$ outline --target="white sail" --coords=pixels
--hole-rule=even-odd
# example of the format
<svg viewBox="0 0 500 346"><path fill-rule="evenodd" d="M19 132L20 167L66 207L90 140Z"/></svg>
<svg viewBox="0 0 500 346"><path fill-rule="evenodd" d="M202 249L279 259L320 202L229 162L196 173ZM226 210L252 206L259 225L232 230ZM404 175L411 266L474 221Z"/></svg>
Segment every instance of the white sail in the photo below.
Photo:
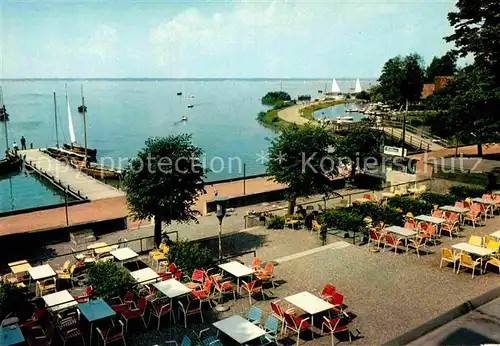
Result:
<svg viewBox="0 0 500 346"><path fill-rule="evenodd" d="M69 100L67 102L68 124L69 124L69 131L71 143L76 143L76 139L75 135L74 130L72 119L71 110Z"/></svg>
<svg viewBox="0 0 500 346"><path fill-rule="evenodd" d="M362 90L359 78L358 78L356 82L355 91L357 93L361 92Z"/></svg>
<svg viewBox="0 0 500 346"><path fill-rule="evenodd" d="M336 80L337 79L333 79L332 83L332 87L331 92L334 93L340 93L340 89Z"/></svg>

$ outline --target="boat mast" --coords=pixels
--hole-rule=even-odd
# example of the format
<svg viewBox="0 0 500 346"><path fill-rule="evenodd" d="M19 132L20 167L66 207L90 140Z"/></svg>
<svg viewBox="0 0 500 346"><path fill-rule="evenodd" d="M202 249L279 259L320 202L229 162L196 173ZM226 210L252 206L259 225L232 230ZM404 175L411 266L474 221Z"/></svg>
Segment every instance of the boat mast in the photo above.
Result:
<svg viewBox="0 0 500 346"><path fill-rule="evenodd" d="M56 147L59 148L58 128L57 114L56 99L56 93L54 92L53 91L54 109L55 122L56 136Z"/></svg>
<svg viewBox="0 0 500 346"><path fill-rule="evenodd" d="M84 151L85 159L85 164L87 164L87 143L86 124L86 112L84 99L83 92L83 85L81 85L81 90L82 104L83 116L84 134L84 143L85 153Z"/></svg>
<svg viewBox="0 0 500 346"><path fill-rule="evenodd" d="M8 133L7 128L7 114L5 110L4 102L3 97L3 91L1 87L0 88L0 107L3 109L4 119L3 118L4 124L5 137L6 145L6 151L10 150L9 149Z"/></svg>

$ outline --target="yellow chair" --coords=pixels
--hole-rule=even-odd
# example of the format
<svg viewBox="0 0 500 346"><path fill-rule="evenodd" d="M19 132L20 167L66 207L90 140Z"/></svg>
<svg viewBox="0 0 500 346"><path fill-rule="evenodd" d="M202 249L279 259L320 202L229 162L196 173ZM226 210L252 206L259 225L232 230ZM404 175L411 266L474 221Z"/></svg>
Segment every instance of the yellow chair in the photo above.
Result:
<svg viewBox="0 0 500 346"><path fill-rule="evenodd" d="M316 220L312 220L312 227L311 232L317 232L319 235L319 233L321 230L321 226Z"/></svg>
<svg viewBox="0 0 500 346"><path fill-rule="evenodd" d="M481 265L482 261L479 259L473 260L471 256L469 254L461 253L460 252L459 266L458 264L457 274L459 273L460 269L460 267L464 267L472 269L472 278L474 278L475 270L475 269L478 265L481 273Z"/></svg>
<svg viewBox="0 0 500 346"><path fill-rule="evenodd" d="M453 263L453 271L455 272L456 263L459 258L459 255L455 255L451 249L449 248L442 248L441 251L442 255L440 264L440 268L442 268L443 262Z"/></svg>
<svg viewBox="0 0 500 346"><path fill-rule="evenodd" d="M492 257L494 258L492 258L487 262L486 262L485 266L485 270L489 263L490 264L498 267L499 273L500 275L500 259L496 258Z"/></svg>
<svg viewBox="0 0 500 346"><path fill-rule="evenodd" d="M469 238L468 243L472 245L481 246L482 246L482 237L478 236L472 235Z"/></svg>
<svg viewBox="0 0 500 346"><path fill-rule="evenodd" d="M500 249L500 242L494 241L489 241L486 246L487 249L490 249L496 251L494 252L498 252Z"/></svg>
<svg viewBox="0 0 500 346"><path fill-rule="evenodd" d="M163 243L160 243L159 247L154 249L149 252L149 256L152 257L159 255L161 255L163 252L163 248L167 245Z"/></svg>
<svg viewBox="0 0 500 346"><path fill-rule="evenodd" d="M67 272L57 272L57 279L60 280L69 280L71 284L72 287L74 287L73 280L73 275L76 268L76 265L72 265Z"/></svg>
<svg viewBox="0 0 500 346"><path fill-rule="evenodd" d="M497 238L490 235L486 235L485 237L484 235L484 244L486 247L488 243L494 241L492 242L497 242Z"/></svg>
<svg viewBox="0 0 500 346"><path fill-rule="evenodd" d="M49 278L51 279L40 280L42 281L37 281L37 292L41 298L45 293L52 293L57 291L56 288L56 279L54 278Z"/></svg>
<svg viewBox="0 0 500 346"><path fill-rule="evenodd" d="M163 245L165 246L161 247L161 252L160 252L152 257L152 261L157 264L156 265L159 270L160 267L160 263L166 261L168 262L168 256L169 248L167 245Z"/></svg>

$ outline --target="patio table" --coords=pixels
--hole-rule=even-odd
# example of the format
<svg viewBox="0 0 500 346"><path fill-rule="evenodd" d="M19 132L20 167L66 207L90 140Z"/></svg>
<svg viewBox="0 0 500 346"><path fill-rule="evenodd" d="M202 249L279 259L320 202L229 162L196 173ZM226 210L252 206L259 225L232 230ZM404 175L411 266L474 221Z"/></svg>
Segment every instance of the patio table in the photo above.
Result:
<svg viewBox="0 0 500 346"><path fill-rule="evenodd" d="M485 248L467 243L466 242L462 242L451 246L453 247L451 248L462 251L482 257L490 255L494 253L495 251L491 249Z"/></svg>
<svg viewBox="0 0 500 346"><path fill-rule="evenodd" d="M128 248L123 248L115 250L110 252L110 254L123 264L125 261L129 261L129 260L138 258L139 255L131 249L127 247Z"/></svg>
<svg viewBox="0 0 500 346"><path fill-rule="evenodd" d="M236 277L237 279L237 290L239 294L240 292L240 277L249 276L253 275L255 272L255 270L244 265L236 261L232 261L232 262L221 264L219 266L222 270L227 272Z"/></svg>
<svg viewBox="0 0 500 346"><path fill-rule="evenodd" d="M496 207L499 202L493 199L475 198L473 198L472 201L478 203L485 205L489 205L495 207ZM491 211L491 216L494 217L494 208L492 208Z"/></svg>
<svg viewBox="0 0 500 346"><path fill-rule="evenodd" d="M492 195L500 195L500 191L498 190L494 191L492 191Z"/></svg>
<svg viewBox="0 0 500 346"><path fill-rule="evenodd" d="M160 278L158 274L150 268L149 267L135 271L130 272L130 275L135 279L137 283L142 284L146 284L155 282Z"/></svg>
<svg viewBox="0 0 500 346"><path fill-rule="evenodd" d="M17 264L19 265L10 266L12 272L16 274L24 272L28 272L27 271L33 267L29 264L29 263L25 262L27 263Z"/></svg>
<svg viewBox="0 0 500 346"><path fill-rule="evenodd" d="M8 346L17 344L22 343L26 340L25 339L18 324L14 324L9 326L4 327L0 327L0 346Z"/></svg>
<svg viewBox="0 0 500 346"><path fill-rule="evenodd" d="M70 307L76 306L78 303L71 295L67 290L63 290L58 292L46 295L42 297L46 304L48 309L52 311L52 312L56 312Z"/></svg>
<svg viewBox="0 0 500 346"><path fill-rule="evenodd" d="M498 239L496 240L500 240L500 230L498 231L496 231L490 234L492 236L496 238Z"/></svg>
<svg viewBox="0 0 500 346"><path fill-rule="evenodd" d="M8 266L11 267L19 265L28 263L28 261L26 260L19 260L21 261L12 262L8 263Z"/></svg>
<svg viewBox="0 0 500 346"><path fill-rule="evenodd" d="M425 215L420 215L415 217L415 219L419 221L423 221L438 225L438 227L441 223L446 222L446 219L442 218Z"/></svg>
<svg viewBox="0 0 500 346"><path fill-rule="evenodd" d="M91 250L101 247L105 247L109 245L105 242L96 242L98 243L94 243L87 246L87 249Z"/></svg>
<svg viewBox="0 0 500 346"><path fill-rule="evenodd" d="M114 248L110 246L103 246L105 247L101 247L93 249L93 250L96 255L100 255L106 253L108 253L114 250Z"/></svg>
<svg viewBox="0 0 500 346"><path fill-rule="evenodd" d="M189 292L193 291L180 282L174 279L170 279L164 281L153 284L154 288L155 287L166 296L170 298L170 299L182 296L191 293Z"/></svg>
<svg viewBox="0 0 500 346"><path fill-rule="evenodd" d="M213 326L240 344L244 344L248 342L256 339L266 334L266 331L238 315L235 315L217 322L213 323Z"/></svg>
<svg viewBox="0 0 500 346"><path fill-rule="evenodd" d="M33 280L39 280L48 278L56 276L56 274L52 268L47 264L43 265L42 265L30 268L28 271L30 275Z"/></svg>
<svg viewBox="0 0 500 346"><path fill-rule="evenodd" d="M463 214L468 212L471 210L467 208L462 208L449 205L446 205L439 208L441 210L454 212L459 214Z"/></svg>
<svg viewBox="0 0 500 346"><path fill-rule="evenodd" d="M417 232L412 229L402 227L398 226L389 226L391 227L387 227L386 230L391 233L393 233L407 239L408 238L412 237L418 234Z"/></svg>
<svg viewBox="0 0 500 346"><path fill-rule="evenodd" d="M334 305L331 304L316 296L309 292L305 291L291 296L286 297L285 300L311 315L311 327L314 327L314 315L334 308ZM313 336L314 339L314 333Z"/></svg>
<svg viewBox="0 0 500 346"><path fill-rule="evenodd" d="M93 323L96 321L111 317L115 315L115 311L105 302L101 298L96 300L89 300L89 302L77 304L80 311L90 323L90 338L89 345L93 344L92 343L93 327Z"/></svg>

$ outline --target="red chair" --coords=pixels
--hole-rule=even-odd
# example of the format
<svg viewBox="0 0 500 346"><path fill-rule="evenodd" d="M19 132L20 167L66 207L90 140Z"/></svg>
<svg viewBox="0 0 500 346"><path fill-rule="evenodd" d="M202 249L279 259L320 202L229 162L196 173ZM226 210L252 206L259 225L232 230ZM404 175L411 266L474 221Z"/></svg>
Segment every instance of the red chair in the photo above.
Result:
<svg viewBox="0 0 500 346"><path fill-rule="evenodd" d="M281 322L281 333L282 335L285 331L285 319L284 314L285 312L278 303L281 300L278 300L270 302L272 310L272 316L273 316ZM293 311L293 308L292 310L289 311Z"/></svg>
<svg viewBox="0 0 500 346"><path fill-rule="evenodd" d="M191 293L191 297L194 299L200 299L201 302L205 302L206 300L209 304L211 308L212 307L211 298L211 293L212 281L208 278L206 278L203 285L201 288L202 289L194 290Z"/></svg>
<svg viewBox="0 0 500 346"><path fill-rule="evenodd" d="M443 215L442 211L437 209L433 209L431 212L431 216L441 218Z"/></svg>
<svg viewBox="0 0 500 346"><path fill-rule="evenodd" d="M285 322L286 326L286 330L290 329L292 331L297 334L297 346L299 345L300 337L300 333L311 326L309 317L305 318L296 315L286 311L284 313Z"/></svg>
<svg viewBox="0 0 500 346"><path fill-rule="evenodd" d="M252 305L252 294L257 293L261 293L264 300L265 300L265 296L263 291L262 282L261 280L254 280L248 283L247 284L244 280L242 286L241 284L241 288L242 288L248 292L249 300L250 305Z"/></svg>
<svg viewBox="0 0 500 346"><path fill-rule="evenodd" d="M257 271L260 271L262 269L261 266L262 262L260 258L256 257L255 256L252 260L250 267L251 268Z"/></svg>
<svg viewBox="0 0 500 346"><path fill-rule="evenodd" d="M179 305L179 319L180 317L181 312L182 312L184 316L184 323L186 329L187 327L187 316L190 315L194 315L199 313L201 318L202 323L204 323L203 312L202 314L201 304L201 300L193 300L188 302L186 306L180 301L178 301Z"/></svg>
<svg viewBox="0 0 500 346"><path fill-rule="evenodd" d="M330 302L330 300L333 296L336 290L335 286L332 285L327 283L324 286L321 293L321 298L326 301Z"/></svg>
<svg viewBox="0 0 500 346"><path fill-rule="evenodd" d="M454 206L458 208L465 208L464 203L463 201L456 201Z"/></svg>
<svg viewBox="0 0 500 346"><path fill-rule="evenodd" d="M73 298L79 303L83 303L88 302L92 293L93 289L93 288L91 285L86 288L86 289L83 296L74 296Z"/></svg>
<svg viewBox="0 0 500 346"><path fill-rule="evenodd" d="M143 322L145 327L147 328L147 325L144 318L146 310L147 300L145 297L140 297L136 305L133 301L131 304L133 306L132 310L128 305L126 310L122 312L122 316L125 321L125 333L127 332L128 322L130 319L141 318Z"/></svg>
<svg viewBox="0 0 500 346"><path fill-rule="evenodd" d="M376 247L379 247L381 242L381 236L375 229L371 228L369 230L369 240L367 248L369 251L370 247L370 243L374 243Z"/></svg>
<svg viewBox="0 0 500 346"><path fill-rule="evenodd" d="M385 236L384 241L384 247L383 249L384 251L386 246L393 248L395 252L395 255L397 255L398 251L397 251L400 244L401 240L397 238L390 234L389 234Z"/></svg>
<svg viewBox="0 0 500 346"><path fill-rule="evenodd" d="M274 282L274 278L273 274L274 270L274 264L272 263L267 263L263 270L254 274L256 278L262 281L262 283L267 282L271 282L273 289L275 288Z"/></svg>
<svg viewBox="0 0 500 346"><path fill-rule="evenodd" d="M349 336L349 342L352 342L351 333L350 334L348 323L349 325L349 320L338 317L335 317L331 319L329 319L325 316L324 316L321 330L321 334L323 334L326 327L327 331L331 334L332 341L332 345L335 345L334 340L334 334L340 332L347 331L347 332Z"/></svg>
<svg viewBox="0 0 500 346"><path fill-rule="evenodd" d="M454 213L450 213L448 218L446 222L442 223L440 227L440 233L443 231L448 232L450 236L450 240L452 237L453 232L458 232L459 226L459 218L458 214Z"/></svg>
<svg viewBox="0 0 500 346"><path fill-rule="evenodd" d="M96 329L105 346L109 343L110 343L114 342L118 340L122 340L125 346L125 339L124 326L123 322L119 319L118 324L119 325L114 325L107 329L96 327Z"/></svg>
<svg viewBox="0 0 500 346"><path fill-rule="evenodd" d="M413 229L416 227L415 221L411 219L412 220L407 220L405 223L404 228Z"/></svg>
<svg viewBox="0 0 500 346"><path fill-rule="evenodd" d="M185 283L185 286L191 289L195 289L200 287L203 282L206 275L205 271L201 269L195 269L193 272L189 282Z"/></svg>
<svg viewBox="0 0 500 346"><path fill-rule="evenodd" d="M365 194L364 193L363 198L368 200L372 200L372 195L370 194Z"/></svg>
<svg viewBox="0 0 500 346"><path fill-rule="evenodd" d="M424 221L420 221L417 225L417 229L424 231L426 231L429 226L429 224L428 223Z"/></svg>
<svg viewBox="0 0 500 346"><path fill-rule="evenodd" d="M158 298L152 301L152 308L149 316L148 323L149 324L152 316L156 317L158 321L157 326L157 330L159 330L160 326L161 317L165 315L171 313L175 323L175 316L171 307L170 303L164 303L163 298Z"/></svg>
<svg viewBox="0 0 500 346"><path fill-rule="evenodd" d="M344 297L341 293L337 292L334 292L332 296L332 299L328 302L333 305L334 305L335 308L340 308L341 312L343 309L343 301Z"/></svg>
<svg viewBox="0 0 500 346"><path fill-rule="evenodd" d="M219 281L215 282L214 281L215 289L218 293L219 302L221 302L222 298L224 294L233 294L233 300L236 300L236 290L232 283L230 281L226 281L222 282Z"/></svg>

